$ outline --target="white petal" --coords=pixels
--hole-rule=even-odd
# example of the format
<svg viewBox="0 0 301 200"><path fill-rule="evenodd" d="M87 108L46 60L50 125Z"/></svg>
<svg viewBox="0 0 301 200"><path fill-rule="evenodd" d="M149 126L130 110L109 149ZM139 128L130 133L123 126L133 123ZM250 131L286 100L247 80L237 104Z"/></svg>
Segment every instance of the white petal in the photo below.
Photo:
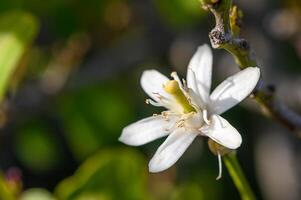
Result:
<svg viewBox="0 0 301 200"><path fill-rule="evenodd" d="M177 121L178 117L174 116L169 116L168 119L158 115L159 116L154 116L143 119L132 124L131 124L123 129L122 133L119 139L122 142L129 145L136 146L142 145L152 141L158 138L163 137L167 135L171 132L170 128L171 129Z"/></svg>
<svg viewBox="0 0 301 200"><path fill-rule="evenodd" d="M189 64L187 74L187 83L188 87L192 88L197 94L199 94L204 102L207 102L211 86L212 66L213 59L212 56L212 52L209 46L205 44L205 45L200 46L197 51L192 58Z"/></svg>
<svg viewBox="0 0 301 200"><path fill-rule="evenodd" d="M163 144L160 146L151 160L149 164L149 171L152 172L159 172L165 170L173 165L182 155L198 134L198 132L192 132L183 128L179 128L174 131L174 132L170 134Z"/></svg>
<svg viewBox="0 0 301 200"><path fill-rule="evenodd" d="M237 104L245 98L252 92L256 85L258 81L260 76L260 72L259 68L255 67L249 67L228 78L219 85L213 92L210 97L210 112L216 114L220 114L224 112L232 107Z"/></svg>
<svg viewBox="0 0 301 200"><path fill-rule="evenodd" d="M166 92L163 87L166 82L170 80L165 76L156 70L145 70L142 75L140 82L143 89L150 97L156 101L161 103L162 105L168 109L180 112L182 111L182 109L174 99L171 95ZM163 97L161 98L161 100L159 96Z"/></svg>
<svg viewBox="0 0 301 200"><path fill-rule="evenodd" d="M188 94L189 95L186 95L190 100L191 105L197 110L204 109L206 109L205 103L202 101L201 97L197 94L190 88L189 87Z"/></svg>
<svg viewBox="0 0 301 200"><path fill-rule="evenodd" d="M206 125L202 127L200 131L204 133L207 136L216 142L230 149L235 149L239 147L241 145L242 141L241 135L239 133L229 122L220 116L218 115L212 115L210 125Z"/></svg>

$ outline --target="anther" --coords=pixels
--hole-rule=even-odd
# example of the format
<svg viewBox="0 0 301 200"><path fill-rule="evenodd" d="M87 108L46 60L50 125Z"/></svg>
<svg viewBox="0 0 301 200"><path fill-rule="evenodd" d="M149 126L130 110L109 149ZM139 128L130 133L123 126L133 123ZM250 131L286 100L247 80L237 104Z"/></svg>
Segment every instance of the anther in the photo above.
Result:
<svg viewBox="0 0 301 200"><path fill-rule="evenodd" d="M150 104L156 107L161 107L164 105L160 104L162 103L156 102L150 99L146 99L145 103L148 104Z"/></svg>

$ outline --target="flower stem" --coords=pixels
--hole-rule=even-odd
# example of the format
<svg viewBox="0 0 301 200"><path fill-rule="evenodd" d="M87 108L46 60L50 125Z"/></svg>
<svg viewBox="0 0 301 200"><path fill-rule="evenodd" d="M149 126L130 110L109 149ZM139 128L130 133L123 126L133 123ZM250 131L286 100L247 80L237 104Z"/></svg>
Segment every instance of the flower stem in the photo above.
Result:
<svg viewBox="0 0 301 200"><path fill-rule="evenodd" d="M225 164L234 183L240 194L242 200L255 200L256 198L245 176L237 159L236 154L237 153L233 152L223 156L223 159Z"/></svg>

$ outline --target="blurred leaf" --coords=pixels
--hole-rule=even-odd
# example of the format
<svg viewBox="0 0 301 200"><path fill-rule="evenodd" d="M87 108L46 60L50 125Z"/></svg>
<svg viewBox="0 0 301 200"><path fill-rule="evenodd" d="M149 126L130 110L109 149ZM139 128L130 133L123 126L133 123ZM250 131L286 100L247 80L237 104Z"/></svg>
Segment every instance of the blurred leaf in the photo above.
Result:
<svg viewBox="0 0 301 200"><path fill-rule="evenodd" d="M31 189L27 190L21 194L20 200L55 200L55 199L51 193L44 189L36 188Z"/></svg>
<svg viewBox="0 0 301 200"><path fill-rule="evenodd" d="M15 194L13 190L12 191L6 179L5 178L5 177L2 172L1 170L0 172L0 199L10 200L14 200L15 198Z"/></svg>
<svg viewBox="0 0 301 200"><path fill-rule="evenodd" d="M98 199L95 197L103 197L101 199L112 199L135 200L145 199L146 177L145 161L142 155L135 151L127 149L113 149L102 151L90 158L81 165L74 175L61 182L56 188L55 193L59 199L89 199L88 196L92 199Z"/></svg>
<svg viewBox="0 0 301 200"><path fill-rule="evenodd" d="M68 37L78 29L77 24L77 17L75 16L74 9L73 7L68 6L68 3L66 6L66 2L62 1L60 1L62 5L56 7L56 8L53 13L53 19L55 23L54 25L55 25L54 29L56 29L56 32L63 36Z"/></svg>
<svg viewBox="0 0 301 200"><path fill-rule="evenodd" d="M184 200L182 199L191 200L196 200L194 199L200 200L204 199L203 192L203 191L198 184L192 183L186 183L174 189L174 190L171 196L170 200Z"/></svg>
<svg viewBox="0 0 301 200"><path fill-rule="evenodd" d="M77 160L83 160L89 155L94 152L100 147L100 143L94 133L95 131L87 119L79 114L78 110L75 109L72 116L71 114L69 117L64 118L64 128L66 129L65 133L68 144L74 156Z"/></svg>
<svg viewBox="0 0 301 200"><path fill-rule="evenodd" d="M105 87L95 86L78 90L63 97L60 106L60 115L62 116L66 137L75 158L79 160L85 159L85 158L93 153L102 146L116 143L122 129L133 117L133 112L131 108L131 103L123 93L122 88L118 88L107 83Z"/></svg>
<svg viewBox="0 0 301 200"><path fill-rule="evenodd" d="M114 200L111 197L105 194L94 192L83 192L83 193L79 195L76 199L77 200Z"/></svg>
<svg viewBox="0 0 301 200"><path fill-rule="evenodd" d="M175 27L186 26L192 25L198 22L199 22L200 18L204 15L204 11L200 8L200 4L198 0L163 0L165 1L160 0L156 0L155 2L158 9L163 19L164 20L170 25L171 25Z"/></svg>
<svg viewBox="0 0 301 200"><path fill-rule="evenodd" d="M38 28L38 24L36 20L33 16L28 13L17 11L6 13L0 16L0 72L0 102L2 99L4 94L10 80L23 55L32 41L36 34Z"/></svg>
<svg viewBox="0 0 301 200"><path fill-rule="evenodd" d="M37 172L46 171L51 169L58 165L61 160L60 154L61 156L60 148L58 145L58 143L50 131L47 126L37 120L31 122L19 127L18 133L16 136L16 152L18 157L23 164L27 167Z"/></svg>

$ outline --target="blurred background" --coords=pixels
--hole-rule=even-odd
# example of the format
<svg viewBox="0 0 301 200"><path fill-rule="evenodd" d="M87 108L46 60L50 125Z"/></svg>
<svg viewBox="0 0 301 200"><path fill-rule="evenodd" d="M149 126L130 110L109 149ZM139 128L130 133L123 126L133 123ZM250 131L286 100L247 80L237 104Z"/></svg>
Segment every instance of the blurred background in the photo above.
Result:
<svg viewBox="0 0 301 200"><path fill-rule="evenodd" d="M164 138L140 147L128 147L117 141L123 127L137 120L162 111L144 103L147 96L140 87L139 80L143 70L155 68L167 75L176 70L182 77L186 77L186 69L189 61L198 46L204 43L209 43L208 33L213 27L215 22L212 16L201 9L198 0L54 0L50 1L28 0L2 0L0 6L0 168L0 199L40 199L113 200L117 199L134 200L198 200L239 199L239 194L225 168L222 180L215 181L218 171L217 158L208 151L206 138L196 139L181 159L170 169L158 174L149 174L147 167L148 162ZM243 137L243 143L238 152L239 160L259 199L286 200L301 199L301 143L300 138L294 135L278 124L262 116L259 106L249 99L223 115L237 128ZM257 55L263 76L267 83L276 85L278 97L290 107L301 113L301 0L241 0L235 1L244 13L244 24L241 35L249 40ZM213 78L215 86L231 74L237 72L238 68L229 54L222 50L214 50L214 63Z"/></svg>

